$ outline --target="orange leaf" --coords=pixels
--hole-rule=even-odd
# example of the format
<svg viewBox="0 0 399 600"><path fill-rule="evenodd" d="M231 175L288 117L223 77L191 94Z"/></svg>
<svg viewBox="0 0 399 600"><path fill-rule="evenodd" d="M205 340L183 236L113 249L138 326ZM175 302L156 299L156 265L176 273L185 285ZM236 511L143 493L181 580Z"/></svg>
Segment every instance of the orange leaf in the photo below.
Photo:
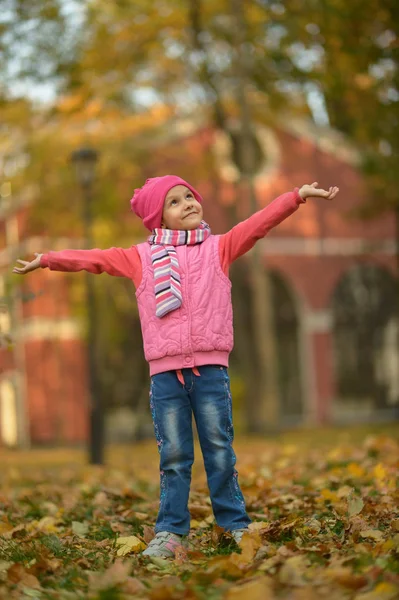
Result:
<svg viewBox="0 0 399 600"><path fill-rule="evenodd" d="M180 545L174 549L175 559L175 563L179 565L181 565L186 562L187 562L188 559L186 547L185 549L184 546Z"/></svg>

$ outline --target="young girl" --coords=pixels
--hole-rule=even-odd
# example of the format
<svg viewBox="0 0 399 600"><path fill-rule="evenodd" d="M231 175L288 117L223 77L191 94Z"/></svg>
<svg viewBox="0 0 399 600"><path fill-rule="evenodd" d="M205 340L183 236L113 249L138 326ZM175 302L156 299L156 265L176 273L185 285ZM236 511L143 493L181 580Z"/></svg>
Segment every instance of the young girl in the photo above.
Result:
<svg viewBox="0 0 399 600"><path fill-rule="evenodd" d="M332 200L338 192L338 187L330 187L328 191L317 188L318 184L305 185L280 196L267 206L223 235L213 235L203 218L202 197L191 185L179 177L168 175L147 180L143 187L135 190L130 206L152 233L146 242L127 248L68 250L38 254L32 262L17 260L23 266L12 269L14 273L25 274L38 268L72 272L84 270L97 274L103 273L130 278L135 284L146 359L149 363L151 380L150 405L160 458L160 505L155 529L156 535L143 553L149 556L173 557L175 548L189 532L190 520L188 501L194 455L192 425L192 413L195 419L204 462L213 510L217 524L231 533L238 544L250 521L235 470L236 457L232 447L233 437L232 408L227 359L233 347L233 328L229 268L233 261L248 251L275 226L292 214L311 196Z"/></svg>

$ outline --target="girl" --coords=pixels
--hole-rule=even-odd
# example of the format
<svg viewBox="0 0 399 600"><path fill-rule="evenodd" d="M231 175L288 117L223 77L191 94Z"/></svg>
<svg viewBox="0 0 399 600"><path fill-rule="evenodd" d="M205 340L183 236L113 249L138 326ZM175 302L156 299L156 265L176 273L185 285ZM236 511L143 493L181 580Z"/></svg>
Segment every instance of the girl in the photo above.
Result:
<svg viewBox="0 0 399 600"><path fill-rule="evenodd" d="M148 179L143 187L135 190L130 206L152 233L146 242L127 248L68 250L38 254L32 262L17 260L21 266L13 269L14 273L25 274L38 268L72 272L83 270L98 274L103 272L131 279L135 285L143 338L145 356L150 368L150 405L160 458L160 502L154 537L143 554L149 556L173 557L175 548L189 532L190 520L188 501L194 455L192 425L192 413L195 419L205 467L213 510L217 524L231 533L238 544L250 521L235 470L236 457L232 447L233 437L232 409L227 360L233 347L233 328L229 268L233 261L248 251L275 226L292 214L310 197L333 199L339 191L335 186L326 191L318 188L317 182L284 194L224 235L213 235L203 218L202 197L190 184L175 175Z"/></svg>

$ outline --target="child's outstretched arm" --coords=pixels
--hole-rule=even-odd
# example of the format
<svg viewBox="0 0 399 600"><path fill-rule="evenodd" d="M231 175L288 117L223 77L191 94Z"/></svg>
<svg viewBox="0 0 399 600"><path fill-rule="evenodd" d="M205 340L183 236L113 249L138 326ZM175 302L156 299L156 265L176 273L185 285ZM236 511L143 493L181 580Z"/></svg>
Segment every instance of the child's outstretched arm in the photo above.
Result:
<svg viewBox="0 0 399 600"><path fill-rule="evenodd" d="M316 197L331 200L338 194L339 187L331 187L327 190L318 188L318 182L310 184L305 184L301 188L297 188L292 192L288 192L278 197L263 209L255 213L249 218L235 226L227 233L220 237L219 254L223 271L227 274L230 265L238 258L250 250L258 240L266 236L269 231L296 211L301 204L305 203L307 198L312 197Z"/></svg>
<svg viewBox="0 0 399 600"><path fill-rule="evenodd" d="M18 259L17 262L23 266L18 267L14 267L13 272L19 274L26 274L40 267L58 271L69 272L76 272L85 270L91 273L98 274L105 272L113 276L126 277L132 279L136 284L136 279L141 277L141 262L136 246L126 249L115 247L103 250L99 249L81 250L70 249L57 252L53 251L43 254L35 253L35 259L30 262Z"/></svg>

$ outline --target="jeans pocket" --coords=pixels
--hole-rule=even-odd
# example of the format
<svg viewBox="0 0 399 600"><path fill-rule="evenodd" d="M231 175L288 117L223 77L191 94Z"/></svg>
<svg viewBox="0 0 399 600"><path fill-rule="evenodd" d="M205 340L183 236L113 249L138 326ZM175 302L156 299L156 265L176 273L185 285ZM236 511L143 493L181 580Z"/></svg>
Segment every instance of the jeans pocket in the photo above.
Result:
<svg viewBox="0 0 399 600"><path fill-rule="evenodd" d="M199 367L198 368L201 376L206 377L204 378L208 377L213 380L220 381L225 380L226 376L228 379L227 367L220 365L204 365Z"/></svg>

